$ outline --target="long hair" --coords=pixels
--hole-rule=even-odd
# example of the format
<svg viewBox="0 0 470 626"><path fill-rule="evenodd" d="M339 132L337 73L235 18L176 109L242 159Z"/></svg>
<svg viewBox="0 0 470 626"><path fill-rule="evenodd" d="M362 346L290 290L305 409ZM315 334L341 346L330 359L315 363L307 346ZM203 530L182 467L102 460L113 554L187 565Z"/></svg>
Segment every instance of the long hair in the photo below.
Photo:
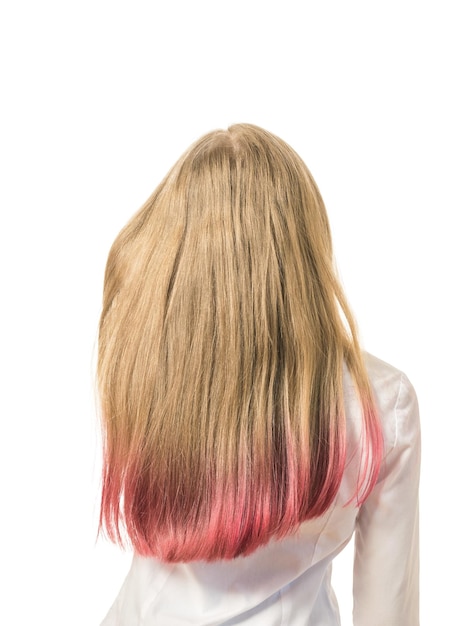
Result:
<svg viewBox="0 0 470 626"><path fill-rule="evenodd" d="M105 272L103 308L99 328L98 379L104 434L104 456L100 527L117 544L129 539L137 553L169 561L226 559L249 553L270 540L294 532L302 522L324 513L332 504L344 473L346 450L342 379L344 364L350 370L363 409L363 468L354 498L362 503L377 480L382 450L381 429L357 339L356 328L334 269L330 231L324 204L310 172L292 148L276 136L254 125L240 124L206 134L183 155L142 208L121 231L111 248Z"/></svg>

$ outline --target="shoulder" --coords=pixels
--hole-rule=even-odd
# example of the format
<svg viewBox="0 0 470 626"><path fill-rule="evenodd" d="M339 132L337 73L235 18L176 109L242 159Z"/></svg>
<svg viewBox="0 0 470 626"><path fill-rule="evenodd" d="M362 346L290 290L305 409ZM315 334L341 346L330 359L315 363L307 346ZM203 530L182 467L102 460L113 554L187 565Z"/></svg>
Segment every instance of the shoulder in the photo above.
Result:
<svg viewBox="0 0 470 626"><path fill-rule="evenodd" d="M419 414L417 398L414 387L404 372L376 357L368 353L364 353L364 359L377 406L382 423L385 448L385 455L394 448L419 435Z"/></svg>
<svg viewBox="0 0 470 626"><path fill-rule="evenodd" d="M390 364L367 352L363 353L364 360L373 388L379 390L383 386L387 387L401 384L401 379L406 376L402 371Z"/></svg>

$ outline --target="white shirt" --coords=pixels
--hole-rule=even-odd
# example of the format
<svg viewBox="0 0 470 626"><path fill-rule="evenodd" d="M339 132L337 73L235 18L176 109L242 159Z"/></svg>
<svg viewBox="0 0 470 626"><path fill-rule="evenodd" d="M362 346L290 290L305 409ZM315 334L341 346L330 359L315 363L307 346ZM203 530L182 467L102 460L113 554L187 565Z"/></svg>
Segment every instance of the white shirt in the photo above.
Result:
<svg viewBox="0 0 470 626"><path fill-rule="evenodd" d="M250 555L229 561L165 564L151 558L134 557L131 567L118 596L101 626L301 626L338 626L340 622L338 607L330 581L332 561L355 534L354 589L354 626L419 626L418 492L420 463L420 432L418 406L414 390L404 373L366 353L366 364L382 421L385 449L379 480L365 503L359 509L354 502L346 505L354 492L360 466L360 456L352 452L358 447L362 421L361 412L349 374L345 378L345 400L349 456L347 465L336 501L325 515L302 524L299 533L278 541L273 541Z"/></svg>

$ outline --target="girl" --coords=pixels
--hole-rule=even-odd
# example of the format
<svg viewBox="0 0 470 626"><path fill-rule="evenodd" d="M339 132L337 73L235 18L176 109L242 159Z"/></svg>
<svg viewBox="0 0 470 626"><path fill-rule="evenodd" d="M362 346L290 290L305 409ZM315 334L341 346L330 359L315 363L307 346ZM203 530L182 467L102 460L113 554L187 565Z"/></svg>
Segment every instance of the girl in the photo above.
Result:
<svg viewBox="0 0 470 626"><path fill-rule="evenodd" d="M296 153L281 139L254 125L241 124L205 135L186 152L113 243L107 263L99 338L98 378L104 434L101 527L114 543L131 545L135 554L131 569L102 626L339 625L339 611L330 583L331 563L355 532L354 621L355 626L418 626L418 493L420 449L418 408L413 388L401 372L360 350L355 325L334 269L330 231L324 204L310 172Z"/></svg>

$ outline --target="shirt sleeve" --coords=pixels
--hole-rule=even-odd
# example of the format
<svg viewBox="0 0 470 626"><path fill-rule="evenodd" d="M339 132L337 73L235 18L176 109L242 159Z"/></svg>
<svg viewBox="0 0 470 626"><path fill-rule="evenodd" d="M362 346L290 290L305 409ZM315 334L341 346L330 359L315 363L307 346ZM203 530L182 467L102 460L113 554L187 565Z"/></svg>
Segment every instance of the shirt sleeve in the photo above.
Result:
<svg viewBox="0 0 470 626"><path fill-rule="evenodd" d="M384 458L378 481L370 495L360 509L356 524L353 592L354 596L354 626L419 626L419 511L418 498L420 467L420 430L419 411L415 391L406 376L402 375L395 405L395 441Z"/></svg>

